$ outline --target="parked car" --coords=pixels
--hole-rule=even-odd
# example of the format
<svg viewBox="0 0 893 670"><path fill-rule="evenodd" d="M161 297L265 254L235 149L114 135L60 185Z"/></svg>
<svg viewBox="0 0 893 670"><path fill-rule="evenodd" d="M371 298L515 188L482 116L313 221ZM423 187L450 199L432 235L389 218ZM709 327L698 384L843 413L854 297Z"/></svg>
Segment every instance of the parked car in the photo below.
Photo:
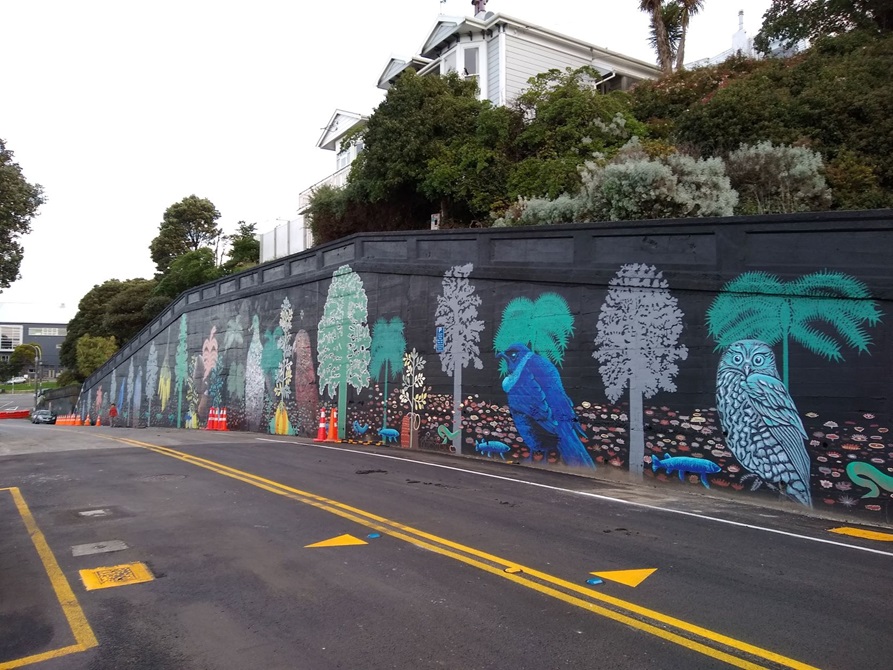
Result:
<svg viewBox="0 0 893 670"><path fill-rule="evenodd" d="M35 424L56 424L56 414L49 410L37 410L32 415L31 422Z"/></svg>
<svg viewBox="0 0 893 670"><path fill-rule="evenodd" d="M28 381L26 377L18 376L20 377L15 377L10 379L3 383L8 384L14 384L27 383L27 380Z"/></svg>

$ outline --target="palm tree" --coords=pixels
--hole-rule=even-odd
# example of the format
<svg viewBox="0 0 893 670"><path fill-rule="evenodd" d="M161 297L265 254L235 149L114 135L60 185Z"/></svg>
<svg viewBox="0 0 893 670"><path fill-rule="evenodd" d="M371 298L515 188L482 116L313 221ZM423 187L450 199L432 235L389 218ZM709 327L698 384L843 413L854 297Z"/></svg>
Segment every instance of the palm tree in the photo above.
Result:
<svg viewBox="0 0 893 670"><path fill-rule="evenodd" d="M639 0L640 10L650 14L652 37L652 41L658 56L658 63L664 74L671 74L673 70L673 55L672 48L664 17L667 8L662 0Z"/></svg>
<svg viewBox="0 0 893 670"><path fill-rule="evenodd" d="M676 62L675 69L678 71L683 69L683 65L687 32L691 16L696 14L703 9L704 0L678 0L678 5L680 18L679 23L679 37L676 50Z"/></svg>
<svg viewBox="0 0 893 670"><path fill-rule="evenodd" d="M765 272L748 272L726 284L707 312L708 331L717 343L717 350L741 339L757 339L771 345L782 342L783 380L788 387L789 377L789 341L794 340L813 353L834 361L843 360L842 343L828 332L828 328L821 330L815 326L823 322L838 333L843 342L858 351L867 353L871 338L865 331L863 324L876 325L880 320L881 313L864 283L853 277L839 272L821 271L787 282Z"/></svg>
<svg viewBox="0 0 893 670"><path fill-rule="evenodd" d="M387 429L388 377L395 379L402 367L406 344L404 333L404 325L400 317L394 317L389 321L381 317L374 325L372 332L370 372L373 377L380 380L383 374L384 389L383 398L383 416L382 429Z"/></svg>
<svg viewBox="0 0 893 670"><path fill-rule="evenodd" d="M574 319L564 298L554 293L544 293L535 302L523 297L514 299L505 308L500 326L494 338L494 347L496 352L504 352L512 343L523 343L536 353L548 358L554 365L561 366L569 339L573 334ZM502 359L499 365L500 374L504 376L507 372L506 360Z"/></svg>

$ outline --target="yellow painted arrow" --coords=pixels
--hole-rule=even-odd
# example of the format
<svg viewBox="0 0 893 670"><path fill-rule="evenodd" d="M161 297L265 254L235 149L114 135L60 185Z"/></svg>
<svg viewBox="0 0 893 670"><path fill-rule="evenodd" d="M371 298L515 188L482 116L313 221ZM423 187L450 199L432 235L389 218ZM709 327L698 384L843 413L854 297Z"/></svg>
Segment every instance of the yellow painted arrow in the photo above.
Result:
<svg viewBox="0 0 893 670"><path fill-rule="evenodd" d="M305 548L338 547L343 546L364 545L369 544L365 541L349 534L345 534L330 539L318 542L313 544L305 545Z"/></svg>
<svg viewBox="0 0 893 670"><path fill-rule="evenodd" d="M612 581L618 582L631 587L635 588L658 569L640 569L597 572L591 572L592 575Z"/></svg>
<svg viewBox="0 0 893 670"><path fill-rule="evenodd" d="M872 531L850 527L840 527L829 529L829 532L856 537L878 541L893 542L893 534Z"/></svg>

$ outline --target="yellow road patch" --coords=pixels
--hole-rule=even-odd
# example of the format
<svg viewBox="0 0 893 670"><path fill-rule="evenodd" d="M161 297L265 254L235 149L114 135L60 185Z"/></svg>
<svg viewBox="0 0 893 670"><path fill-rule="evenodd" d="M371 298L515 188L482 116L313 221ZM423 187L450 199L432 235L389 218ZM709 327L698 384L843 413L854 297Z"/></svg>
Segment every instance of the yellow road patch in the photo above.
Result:
<svg viewBox="0 0 893 670"><path fill-rule="evenodd" d="M346 534L313 544L305 545L305 548L340 547L344 546L365 545L369 544L367 542L348 534Z"/></svg>
<svg viewBox="0 0 893 670"><path fill-rule="evenodd" d="M51 583L55 595L61 606L76 643L65 647L26 657L0 663L0 670L10 670L74 653L81 652L98 645L95 635L69 584L43 534L36 522L18 487L0 488L10 493Z"/></svg>
<svg viewBox="0 0 893 670"><path fill-rule="evenodd" d="M138 583L142 583L154 580L154 577L148 567L142 562L133 563L92 569L80 570L80 576L87 591Z"/></svg>
<svg viewBox="0 0 893 670"><path fill-rule="evenodd" d="M844 535L878 541L889 542L893 542L893 534L879 532L850 527L839 527L837 528L829 529L829 532Z"/></svg>
<svg viewBox="0 0 893 670"><path fill-rule="evenodd" d="M765 662L781 667L797 670L817 670L816 667L709 629L563 579L456 542L432 534L319 495L304 491L213 461L170 448L129 439L103 436L110 440L147 449L249 484L266 491L315 507L416 546L455 560L592 613L623 624L736 667L755 670L768 668Z"/></svg>

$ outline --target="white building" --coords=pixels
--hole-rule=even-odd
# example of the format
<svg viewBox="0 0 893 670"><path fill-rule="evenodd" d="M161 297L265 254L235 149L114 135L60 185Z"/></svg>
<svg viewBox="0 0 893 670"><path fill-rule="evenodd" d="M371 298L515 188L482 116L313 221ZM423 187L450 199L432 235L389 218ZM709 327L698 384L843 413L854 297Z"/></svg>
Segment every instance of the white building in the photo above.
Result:
<svg viewBox="0 0 893 670"><path fill-rule="evenodd" d="M407 59L391 58L378 80L378 87L387 91L404 71L411 69L421 76L438 76L454 71L464 77L477 78L480 98L489 100L496 105L508 105L526 88L529 79L551 69L565 70L588 66L595 68L603 77L593 85L604 91L626 90L639 81L659 77L661 72L656 66L503 14L479 11L475 17L454 17L440 16L426 37L417 55ZM308 205L313 191L323 185L344 186L350 165L362 149L362 142L347 148L342 147L342 140L347 133L366 123L368 116L336 109L316 146L336 153L336 169L334 173L303 190L299 196L298 218L261 235L261 262L300 252L312 246L312 239L302 213ZM486 1L480 1L476 6L482 8Z"/></svg>

